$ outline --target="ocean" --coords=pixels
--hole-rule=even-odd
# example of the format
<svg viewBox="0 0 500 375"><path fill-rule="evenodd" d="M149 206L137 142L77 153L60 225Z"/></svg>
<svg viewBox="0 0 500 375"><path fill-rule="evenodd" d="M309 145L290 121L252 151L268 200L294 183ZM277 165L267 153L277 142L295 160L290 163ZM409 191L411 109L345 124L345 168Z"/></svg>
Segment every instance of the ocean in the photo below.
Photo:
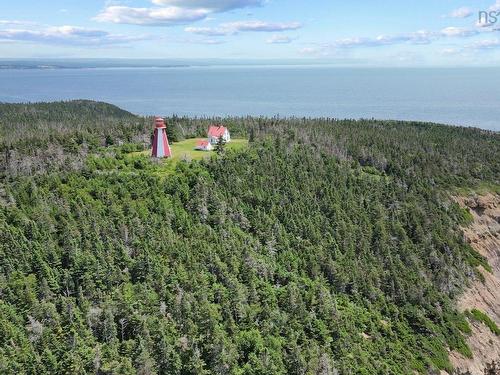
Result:
<svg viewBox="0 0 500 375"><path fill-rule="evenodd" d="M137 114L152 115L226 116L231 115L280 116L395 119L429 121L455 125L471 126L500 131L500 68L349 68L321 65L187 65L155 67L141 66L100 67L28 68L0 68L0 102L27 102L78 99L89 99L109 102Z"/></svg>

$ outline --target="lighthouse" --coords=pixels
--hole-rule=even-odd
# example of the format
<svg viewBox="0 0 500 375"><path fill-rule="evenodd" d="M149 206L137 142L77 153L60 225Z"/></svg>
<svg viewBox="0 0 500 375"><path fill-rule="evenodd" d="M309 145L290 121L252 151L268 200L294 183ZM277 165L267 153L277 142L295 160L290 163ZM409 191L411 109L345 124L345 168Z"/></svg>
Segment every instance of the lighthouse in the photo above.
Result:
<svg viewBox="0 0 500 375"><path fill-rule="evenodd" d="M155 126L153 140L152 157L163 158L171 156L171 151L166 132L166 127L164 119L156 116L155 121Z"/></svg>

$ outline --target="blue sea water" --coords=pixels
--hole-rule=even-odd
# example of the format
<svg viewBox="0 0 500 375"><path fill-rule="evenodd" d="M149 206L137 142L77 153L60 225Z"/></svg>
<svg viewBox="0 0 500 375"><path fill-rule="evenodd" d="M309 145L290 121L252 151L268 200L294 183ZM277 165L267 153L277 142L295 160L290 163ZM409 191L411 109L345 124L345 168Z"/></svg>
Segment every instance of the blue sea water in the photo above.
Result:
<svg viewBox="0 0 500 375"><path fill-rule="evenodd" d="M500 131L500 68L348 68L320 65L210 65L210 66L86 68L54 69L0 69L0 102L48 101L74 99L91 99L112 103L137 114L144 114L205 116L245 115L288 116L396 119L430 121L456 125L472 126Z"/></svg>

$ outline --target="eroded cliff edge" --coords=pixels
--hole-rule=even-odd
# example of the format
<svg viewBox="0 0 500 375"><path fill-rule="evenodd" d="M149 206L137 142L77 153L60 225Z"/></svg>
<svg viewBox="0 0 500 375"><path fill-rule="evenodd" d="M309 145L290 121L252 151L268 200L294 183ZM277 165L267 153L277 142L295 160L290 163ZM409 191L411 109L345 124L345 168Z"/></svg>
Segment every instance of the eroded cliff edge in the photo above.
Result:
<svg viewBox="0 0 500 375"><path fill-rule="evenodd" d="M473 248L486 258L491 266L491 273L480 266L479 271L484 276L484 280L476 279L464 293L458 301L458 308L462 311L476 309L481 311L488 315L500 327L500 194L487 194L479 196L459 197L454 198L461 206L468 209L472 216L472 223L464 229L464 236ZM468 371L474 375L484 375L484 369L488 363L500 359L500 336L496 335L483 323L470 319L471 333L467 340L473 354L472 360L454 352L450 353L450 358L455 368L461 373Z"/></svg>

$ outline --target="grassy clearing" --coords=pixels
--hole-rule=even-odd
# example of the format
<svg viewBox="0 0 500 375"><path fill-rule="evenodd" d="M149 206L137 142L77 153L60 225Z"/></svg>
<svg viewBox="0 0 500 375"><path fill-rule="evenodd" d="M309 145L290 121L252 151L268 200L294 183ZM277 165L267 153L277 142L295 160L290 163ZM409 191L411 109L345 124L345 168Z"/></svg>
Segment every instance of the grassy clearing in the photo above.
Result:
<svg viewBox="0 0 500 375"><path fill-rule="evenodd" d="M139 159L146 163L150 160L158 166L151 173L163 176L170 174L174 171L177 163L181 161L189 161L205 159L215 155L215 151L203 151L193 150L197 142L198 141L206 138L192 138L177 142L171 144L172 157L167 159L150 159L151 150L147 150L138 152L128 152L126 158L130 161L137 162ZM226 150L239 150L248 146L248 139L233 139L228 143L226 145Z"/></svg>
<svg viewBox="0 0 500 375"><path fill-rule="evenodd" d="M204 158L208 158L213 155L215 155L215 151L203 151L193 150L196 144L199 140L203 140L206 138L191 138L179 142L175 142L171 144L172 158L168 159L165 159L165 161L177 161L184 160L182 161L200 160ZM226 146L226 150L238 150L243 148L248 145L248 139L232 139ZM144 151L131 153L131 155L140 155L149 156L151 152L152 151L148 150Z"/></svg>
<svg viewBox="0 0 500 375"><path fill-rule="evenodd" d="M188 161L193 160L199 160L204 158L208 158L213 155L215 155L215 151L202 151L194 150L196 142L205 138L192 138L180 142L176 142L171 145L172 155L172 160L184 160ZM226 150L236 150L244 148L248 145L248 139L232 139L226 146Z"/></svg>

